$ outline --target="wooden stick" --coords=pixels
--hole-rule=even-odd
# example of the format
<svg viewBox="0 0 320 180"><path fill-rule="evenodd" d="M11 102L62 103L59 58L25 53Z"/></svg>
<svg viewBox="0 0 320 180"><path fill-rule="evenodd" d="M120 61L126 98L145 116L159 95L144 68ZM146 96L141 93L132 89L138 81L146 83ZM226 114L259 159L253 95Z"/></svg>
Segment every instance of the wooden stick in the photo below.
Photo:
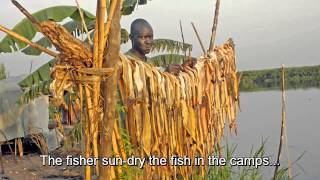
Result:
<svg viewBox="0 0 320 180"><path fill-rule="evenodd" d="M16 157L17 153L17 139L13 139L15 140L14 145L14 154Z"/></svg>
<svg viewBox="0 0 320 180"><path fill-rule="evenodd" d="M112 143L111 141L113 149L113 150L115 157L121 157L121 155L119 151L119 141L117 142L115 131L113 131L112 136ZM121 166L120 166L116 167L116 169L118 174L122 174L122 171Z"/></svg>
<svg viewBox="0 0 320 180"><path fill-rule="evenodd" d="M182 38L183 46L184 58L184 62L186 59L186 55L187 57L186 52L187 54L185 47L185 43L183 31L181 19L180 21L180 30Z"/></svg>
<svg viewBox="0 0 320 180"><path fill-rule="evenodd" d="M116 9L118 2L118 0L113 0L112 2L111 0L110 11L108 15L107 21L105 25L104 32L104 40L103 45L106 45L106 43L108 39L110 32L112 20L115 14Z"/></svg>
<svg viewBox="0 0 320 180"><path fill-rule="evenodd" d="M206 51L200 37L196 28L193 22L191 22L191 24L196 34L198 40L200 44L204 54L206 54Z"/></svg>
<svg viewBox="0 0 320 180"><path fill-rule="evenodd" d="M116 140L117 140L120 152L122 159L127 160L127 156L125 151L124 146L121 135L120 136L120 131L119 126L117 121L116 120L114 128L114 132L116 136Z"/></svg>
<svg viewBox="0 0 320 180"><path fill-rule="evenodd" d="M20 4L15 0L11 0L11 1L24 15L35 25L38 30L40 29L40 24L27 10Z"/></svg>
<svg viewBox="0 0 320 180"><path fill-rule="evenodd" d="M114 128L114 124L116 120L117 86L119 79L119 65L120 58L119 60L120 44L120 32L121 28L120 23L121 11L120 10L121 5L120 1L116 0L111 0L111 4L116 2L114 14L110 28L109 36L113 38L106 38L108 41L108 46L106 56L108 60L103 62L103 67L113 67L115 72L109 78L102 82L102 88L101 88L103 96L104 101L103 110L104 111L103 118L100 124L101 128L99 132L100 137L99 152L101 157L112 157L112 146L111 146L105 142L112 142L112 135ZM100 174L99 179L102 180L112 177L112 170L110 166L100 166ZM111 15L111 12L108 14Z"/></svg>
<svg viewBox="0 0 320 180"><path fill-rule="evenodd" d="M111 23L115 13L117 2L118 4L118 0L113 0L112 2L111 0L109 15L108 13L107 22L105 24L105 30L104 34L105 32L104 36L105 34L105 39L107 39L110 31Z"/></svg>
<svg viewBox="0 0 320 180"><path fill-rule="evenodd" d="M97 2L96 19L96 24L94 36L94 67L97 68L101 67L100 65L100 61L102 61L103 55L103 47L102 49L103 41L103 36L104 20L106 4L105 0L98 0ZM93 151L94 157L99 156L99 149L97 136L99 127L94 123L96 123L100 122L99 121L95 119L100 117L97 116L97 109L99 105L100 86L100 82L95 82L93 85L93 94L92 101L93 99L91 110L89 110L89 115L91 122L91 129L90 133L92 137L92 141ZM99 162L96 166L96 172L98 176L100 175L100 171L99 169L101 165ZM89 93L91 92L87 92L87 94Z"/></svg>
<svg viewBox="0 0 320 180"><path fill-rule="evenodd" d="M285 131L284 129L285 133L284 132L285 136L286 150L287 153L288 167L288 179L291 180L292 178L292 173L291 168L292 170L292 164L291 162L289 149L288 144L287 131L287 127L285 124Z"/></svg>
<svg viewBox="0 0 320 180"><path fill-rule="evenodd" d="M102 67L103 58L105 45L104 26L104 22L106 11L106 0L100 0L96 2L98 3L97 8L98 6L97 13L97 19L96 24L98 24L98 26L96 29L98 36L98 57L97 62L95 62L98 68ZM93 108L94 108L92 120L93 120L93 143L94 157L98 158L99 152L98 147L98 139L99 125L98 125L101 119L98 110L100 108L99 104L100 96L100 82L96 82L95 84L94 82L93 103ZM100 172L99 168L100 164L97 164L96 169L97 174L99 177Z"/></svg>
<svg viewBox="0 0 320 180"><path fill-rule="evenodd" d="M88 30L86 23L84 19L83 12L80 7L80 4L78 0L75 0L78 8L79 13L81 18L81 22L85 31L86 32L89 43L90 44L92 44L92 41L89 33Z"/></svg>
<svg viewBox="0 0 320 180"><path fill-rule="evenodd" d="M105 35L104 33L105 29L104 22L106 11L106 0L99 0L99 7L98 28L98 55L98 67L101 67L102 65L104 50L106 40L105 39Z"/></svg>
<svg viewBox="0 0 320 180"><path fill-rule="evenodd" d="M209 52L212 52L214 50L214 46L216 35L218 20L220 5L220 0L217 0L216 2L216 6L214 20L212 29L211 42L210 40Z"/></svg>
<svg viewBox="0 0 320 180"><path fill-rule="evenodd" d="M19 158L22 159L23 155L23 146L21 138L18 138L17 141L19 156Z"/></svg>
<svg viewBox="0 0 320 180"><path fill-rule="evenodd" d="M2 156L2 152L1 148L2 144L0 144L0 166L1 164L0 174L5 174L3 161Z"/></svg>
<svg viewBox="0 0 320 180"><path fill-rule="evenodd" d="M98 61L99 63L98 59L99 53L98 51L99 47L98 49L99 43L99 39L98 35L99 23L98 17L100 16L99 13L99 9L100 3L99 5L99 0L97 2L96 18L95 27L93 47L94 47L93 50L93 61L94 67L98 67Z"/></svg>
<svg viewBox="0 0 320 180"><path fill-rule="evenodd" d="M34 48L35 48L46 53L51 56L56 57L58 56L58 54L52 51L41 46L40 45L33 42L32 42L26 38L8 29L1 25L0 26L0 30L17 39L18 40L23 42L33 47Z"/></svg>
<svg viewBox="0 0 320 180"><path fill-rule="evenodd" d="M89 158L91 155L91 148L90 143L91 145L90 137L92 136L93 132L92 133L93 129L92 126L93 126L92 122L93 112L92 102L91 99L92 99L90 91L87 86L84 87L84 91L86 98L86 103L87 111L86 109L87 115L85 130L85 154L86 158ZM86 167L85 165L85 178L86 180L90 180L91 178L91 167L87 165ZM94 152L94 149L93 150Z"/></svg>
<svg viewBox="0 0 320 180"><path fill-rule="evenodd" d="M29 74L31 74L33 65L33 61L31 61L30 64Z"/></svg>
<svg viewBox="0 0 320 180"><path fill-rule="evenodd" d="M282 114L281 129L280 136L280 140L278 152L277 161L277 166L275 168L274 175L273 179L275 180L277 174L278 168L280 165L280 159L282 147L284 135L284 131L286 122L285 103L285 77L284 70L284 66L283 64L281 69L282 77L281 79L282 83Z"/></svg>

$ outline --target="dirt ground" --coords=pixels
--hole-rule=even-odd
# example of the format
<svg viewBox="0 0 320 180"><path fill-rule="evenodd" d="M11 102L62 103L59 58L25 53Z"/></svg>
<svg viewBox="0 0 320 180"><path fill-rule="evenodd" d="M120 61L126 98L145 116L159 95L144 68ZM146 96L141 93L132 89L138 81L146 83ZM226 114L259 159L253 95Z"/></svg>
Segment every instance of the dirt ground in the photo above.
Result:
<svg viewBox="0 0 320 180"><path fill-rule="evenodd" d="M68 167L64 165L60 166L42 166L42 159L39 153L33 153L31 154L27 154L22 157L24 158L15 157L11 155L7 154L2 156L2 160L3 168L4 173L0 174L0 179L21 180L38 180L42 179L47 180L57 180L66 179L75 180L82 179L80 173L81 168L77 167ZM50 156L60 157L64 155L58 152L52 152Z"/></svg>

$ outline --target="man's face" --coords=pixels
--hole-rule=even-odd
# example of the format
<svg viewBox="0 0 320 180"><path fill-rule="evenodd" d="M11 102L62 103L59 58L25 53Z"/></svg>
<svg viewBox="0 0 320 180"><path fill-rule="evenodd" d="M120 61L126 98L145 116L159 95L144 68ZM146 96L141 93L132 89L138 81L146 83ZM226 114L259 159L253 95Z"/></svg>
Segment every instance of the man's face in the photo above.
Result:
<svg viewBox="0 0 320 180"><path fill-rule="evenodd" d="M133 45L133 49L134 49L144 55L149 53L151 50L153 42L153 31L150 27L144 26L143 26L137 30L137 31L132 34L131 39Z"/></svg>

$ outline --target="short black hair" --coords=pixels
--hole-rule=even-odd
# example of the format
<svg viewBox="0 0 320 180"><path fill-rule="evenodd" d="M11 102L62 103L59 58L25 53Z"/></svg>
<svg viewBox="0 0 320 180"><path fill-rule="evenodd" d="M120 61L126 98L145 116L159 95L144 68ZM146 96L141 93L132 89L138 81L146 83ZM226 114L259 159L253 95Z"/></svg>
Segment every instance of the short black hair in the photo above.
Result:
<svg viewBox="0 0 320 180"><path fill-rule="evenodd" d="M147 27L151 29L152 29L151 25L144 19L139 18L139 19L134 20L131 24L130 30L130 34L132 35L136 33L141 27Z"/></svg>

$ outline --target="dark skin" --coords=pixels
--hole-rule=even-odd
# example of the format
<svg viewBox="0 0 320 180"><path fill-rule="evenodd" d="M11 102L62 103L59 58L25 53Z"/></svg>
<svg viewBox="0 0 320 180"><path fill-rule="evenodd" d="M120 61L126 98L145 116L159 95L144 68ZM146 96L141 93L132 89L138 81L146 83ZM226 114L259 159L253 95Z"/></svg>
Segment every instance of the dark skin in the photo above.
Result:
<svg viewBox="0 0 320 180"><path fill-rule="evenodd" d="M131 31L132 31L129 37L132 43L132 49L135 54L141 59L145 60L147 59L146 54L150 53L153 43L153 32L152 28L149 24L143 23L137 23ZM165 71L173 74L178 75L180 71L182 71L186 66L193 67L195 63L195 61L189 58L186 62L181 65L176 63L172 64L169 65L165 70Z"/></svg>
<svg viewBox="0 0 320 180"><path fill-rule="evenodd" d="M148 59L147 58L145 55L149 53L150 53L153 42L153 31L151 27L150 26L138 24L139 25L136 25L135 31L131 33L130 38L130 39L132 43L132 49L137 56L144 60Z"/></svg>

